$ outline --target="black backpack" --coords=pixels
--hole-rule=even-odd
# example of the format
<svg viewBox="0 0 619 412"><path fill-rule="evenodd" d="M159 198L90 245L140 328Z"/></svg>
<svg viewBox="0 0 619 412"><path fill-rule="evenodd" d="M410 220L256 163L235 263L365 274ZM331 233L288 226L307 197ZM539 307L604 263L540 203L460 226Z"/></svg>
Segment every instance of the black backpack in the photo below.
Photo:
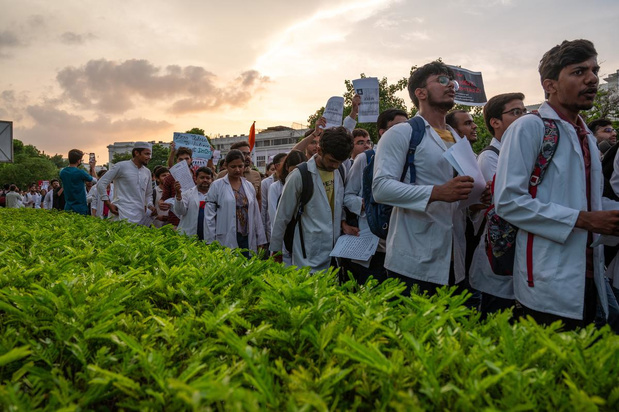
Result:
<svg viewBox="0 0 619 412"><path fill-rule="evenodd" d="M605 152L602 158L602 168L604 183L603 197L610 198L608 199L619 201L619 198L611 186L610 182L614 169L614 162L619 146L619 142ZM608 266L612 261L619 251L619 245L615 246L604 245L604 249L605 265Z"/></svg>

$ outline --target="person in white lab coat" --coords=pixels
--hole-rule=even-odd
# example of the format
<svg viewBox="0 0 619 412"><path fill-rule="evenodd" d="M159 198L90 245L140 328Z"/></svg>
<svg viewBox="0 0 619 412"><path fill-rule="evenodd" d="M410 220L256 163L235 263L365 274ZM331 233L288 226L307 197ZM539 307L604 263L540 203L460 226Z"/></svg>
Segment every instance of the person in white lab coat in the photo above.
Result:
<svg viewBox="0 0 619 412"><path fill-rule="evenodd" d="M206 202L206 197L214 178L212 169L205 167L201 167L196 170L196 184L193 188L182 193L180 182L175 181L175 202L172 208L173 213L180 218L180 222L177 227L177 231L188 236L198 235L199 240L204 240L204 210Z"/></svg>
<svg viewBox="0 0 619 412"><path fill-rule="evenodd" d="M270 165L274 169L269 176L262 180L261 185L261 214L267 240L267 244L270 240L271 228L271 221L269 213L269 190L272 185L279 180L278 177L281 172L281 169L283 162L287 155L286 153L278 153L273 157L273 161Z"/></svg>
<svg viewBox="0 0 619 412"><path fill-rule="evenodd" d="M150 170L146 167L151 157L151 145L146 142L136 142L132 151L132 159L118 163L102 177L97 186L98 196L106 204L109 209L111 220L125 220L132 223L139 223L143 221L148 209L151 217L157 213L153 203L151 176ZM110 199L106 189L113 180L114 188L113 200Z"/></svg>
<svg viewBox="0 0 619 412"><path fill-rule="evenodd" d="M283 190L284 185L287 177L297 166L298 164L308 161L302 151L292 149L281 163L277 173L278 179L269 187L268 196L268 204L269 224L271 225L268 230L272 232L272 224L275 220L275 215ZM282 250L282 262L287 266L292 265L292 254L283 247Z"/></svg>
<svg viewBox="0 0 619 412"><path fill-rule="evenodd" d="M619 235L619 214L618 203L602 197L602 172L595 138L586 127L578 112L592 108L599 84L597 54L592 43L586 40L565 41L544 54L539 66L540 77L547 99L539 109L540 116L555 121L559 132L559 140L555 153L537 190L535 199L529 192L530 176L541 149L544 135L544 123L536 115L524 116L514 122L504 134L496 173L494 202L497 214L520 229L516 239L513 281L515 297L523 307L523 312L544 325L561 319L568 330L583 326L593 321L596 315L597 298L606 315L608 306L604 280L603 253L601 246L590 247L600 234Z"/></svg>
<svg viewBox="0 0 619 412"><path fill-rule="evenodd" d="M239 150L230 150L226 157L227 168L228 174L212 183L206 197L206 204L204 214L204 228L205 232L204 239L207 244L217 241L222 245L231 248L247 249L256 252L266 244L266 238L254 187L243 175L245 169L244 154ZM243 255L249 259L250 255L246 250Z"/></svg>
<svg viewBox="0 0 619 412"><path fill-rule="evenodd" d="M477 159L485 181L492 181L496 172L496 167L501 147L501 140L506 130L516 119L525 114L527 110L524 105L524 95L520 93L506 93L495 96L488 100L483 110L485 123L493 138L489 146L483 149ZM494 273L490 265L486 249L486 228L485 223L481 230L481 239L474 252L470 270L470 283L472 287L481 292L480 310L483 318L496 311L513 307L515 303L512 276L501 276ZM476 225L480 225L477 220L482 221L485 214L482 210L478 215L476 219Z"/></svg>
<svg viewBox="0 0 619 412"><path fill-rule="evenodd" d="M344 188L342 179L337 170L344 160L348 159L352 150L352 139L350 133L342 126L324 130L320 139L318 151L307 163L307 169L311 175L313 187L313 195L304 208L304 212L295 228L292 255L292 264L298 267L309 267L312 272L328 269L331 263L330 254L343 226L343 204ZM286 227L296 213L302 190L302 176L297 168L287 177L273 223L270 248L274 255L274 260L281 262L283 257L278 252L282 252ZM301 226L306 253L304 258L299 231Z"/></svg>
<svg viewBox="0 0 619 412"><path fill-rule="evenodd" d="M363 200L363 172L368 164L368 161L365 150L355 155L354 151L358 146L362 146L366 150L371 149L365 145L358 145L359 138L354 144L353 154L354 160L353 164L349 172L347 181L345 185L344 205L351 212L358 216L358 226L360 231L369 230L365 213L365 206ZM387 278L386 271L384 267L385 253L385 240L380 239L378 247L374 255L370 260L368 267L360 262L347 259L341 259L346 270L351 272L353 276L360 285L365 284L370 275L380 282ZM408 121L408 114L403 110L391 108L380 113L377 119L377 127L379 138L389 129L394 125Z"/></svg>
<svg viewBox="0 0 619 412"><path fill-rule="evenodd" d="M382 136L376 149L373 186L373 196L377 202L393 206L386 243L385 266L390 276L400 279L410 288L417 284L421 291L433 294L441 285L456 285L465 278L464 257L466 244L464 236L465 225L464 214L458 208L458 201L467 199L473 187L473 179L468 176L454 177L454 169L443 156L446 150L462 138L445 122L446 113L453 107L456 88L453 71L441 62L433 62L420 67L412 73L408 83L409 94L425 124L425 134L417 148L414 160L416 181L410 182L410 170L406 171L404 181L399 180L406 164L412 129L408 122L395 125Z"/></svg>

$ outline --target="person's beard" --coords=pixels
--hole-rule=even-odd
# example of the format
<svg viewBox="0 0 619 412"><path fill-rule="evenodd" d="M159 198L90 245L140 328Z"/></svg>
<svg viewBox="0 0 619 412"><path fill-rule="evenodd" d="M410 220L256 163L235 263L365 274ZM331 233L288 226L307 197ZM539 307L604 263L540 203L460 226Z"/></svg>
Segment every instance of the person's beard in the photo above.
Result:
<svg viewBox="0 0 619 412"><path fill-rule="evenodd" d="M441 110L442 111L447 112L453 108L455 104L454 100L450 101L446 101L440 102L435 101L431 92L428 96L428 102L431 107L435 107Z"/></svg>

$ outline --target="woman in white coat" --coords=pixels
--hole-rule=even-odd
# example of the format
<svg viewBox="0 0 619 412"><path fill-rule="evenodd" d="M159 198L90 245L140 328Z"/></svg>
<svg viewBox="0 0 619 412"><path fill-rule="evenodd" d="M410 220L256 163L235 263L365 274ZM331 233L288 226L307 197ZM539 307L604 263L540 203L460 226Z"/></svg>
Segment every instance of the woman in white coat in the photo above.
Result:
<svg viewBox="0 0 619 412"><path fill-rule="evenodd" d="M254 187L242 176L245 166L243 153L238 150L231 150L226 157L228 174L214 182L211 186L206 198L206 203L204 216L205 242L209 244L215 241L226 247L233 248L249 249L255 252L266 244L266 238ZM248 258L251 254L247 251L242 254Z"/></svg>

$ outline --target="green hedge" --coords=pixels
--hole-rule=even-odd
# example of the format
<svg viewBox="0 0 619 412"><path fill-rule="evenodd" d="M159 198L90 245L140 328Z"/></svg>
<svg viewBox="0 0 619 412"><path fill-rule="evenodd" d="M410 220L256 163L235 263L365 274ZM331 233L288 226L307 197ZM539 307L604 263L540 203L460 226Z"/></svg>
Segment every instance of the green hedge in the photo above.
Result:
<svg viewBox="0 0 619 412"><path fill-rule="evenodd" d="M607 329L557 333L558 324L546 329L527 319L510 326L508 312L480 322L477 314L461 305L464 298L445 292L434 298L400 296L404 287L394 281L357 289L352 281L340 287L333 272L313 275L255 259L248 262L234 252L175 235L170 229L155 230L58 212L0 209L0 400L4 410L298 410L577 410L619 410L619 339Z"/></svg>

